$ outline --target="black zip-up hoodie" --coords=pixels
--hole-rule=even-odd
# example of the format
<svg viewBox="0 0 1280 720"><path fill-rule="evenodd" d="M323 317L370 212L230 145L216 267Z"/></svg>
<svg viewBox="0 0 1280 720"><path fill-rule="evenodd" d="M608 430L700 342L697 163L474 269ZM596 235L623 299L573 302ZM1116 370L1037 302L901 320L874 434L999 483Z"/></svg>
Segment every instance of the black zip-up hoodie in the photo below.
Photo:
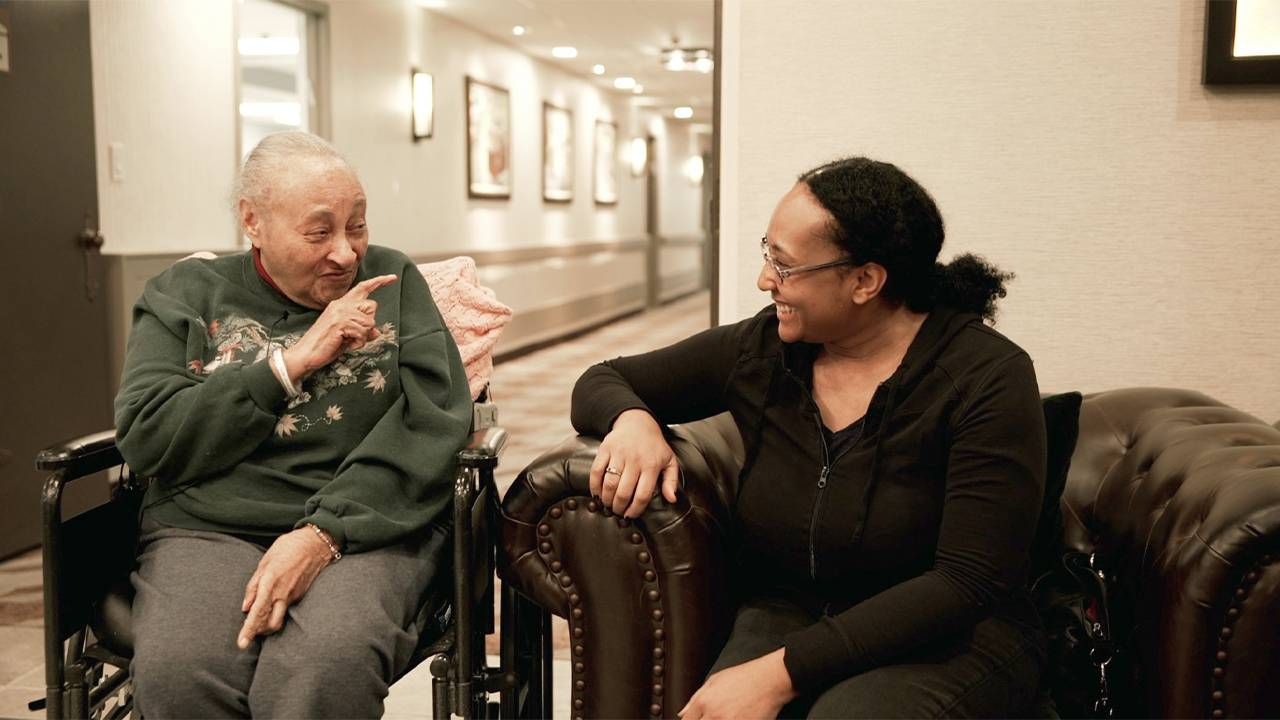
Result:
<svg viewBox="0 0 1280 720"><path fill-rule="evenodd" d="M573 393L572 420L578 432L603 436L621 411L644 408L661 423L681 423L730 411L747 449L736 504L739 585L748 597L780 597L811 611L815 624L786 637L785 664L799 693L817 692L842 679L889 663L922 646L960 636L982 618L995 613L1032 628L1038 621L1022 587L1044 488L1046 438L1039 393L1031 360L1023 350L972 315L940 307L929 314L896 372L876 389L864 419L862 436L839 456L831 456L810 388L819 345L781 342L775 308L771 305L751 319L705 331L669 347L592 366L579 380Z"/></svg>

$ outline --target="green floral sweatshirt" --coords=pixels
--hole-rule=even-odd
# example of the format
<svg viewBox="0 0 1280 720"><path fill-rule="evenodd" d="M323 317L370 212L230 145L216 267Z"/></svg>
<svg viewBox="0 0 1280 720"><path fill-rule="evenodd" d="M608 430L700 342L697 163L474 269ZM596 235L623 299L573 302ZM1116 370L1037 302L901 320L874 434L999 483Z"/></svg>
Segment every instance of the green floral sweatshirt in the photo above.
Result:
<svg viewBox="0 0 1280 720"><path fill-rule="evenodd" d="M421 275L405 255L389 249L370 246L355 281L393 272L400 280L373 293L380 337L359 350L348 352L304 380L302 395L290 401L265 360L271 342L287 347L297 342L321 313L290 302L262 279L249 252L210 260L186 259L150 281L136 304L121 389L114 404L119 448L133 472L153 478L144 503L144 514L164 525L271 538L310 522L328 531L345 550L356 553L387 545L435 521L451 503L454 456L467 440L472 411L466 376L458 351Z"/></svg>

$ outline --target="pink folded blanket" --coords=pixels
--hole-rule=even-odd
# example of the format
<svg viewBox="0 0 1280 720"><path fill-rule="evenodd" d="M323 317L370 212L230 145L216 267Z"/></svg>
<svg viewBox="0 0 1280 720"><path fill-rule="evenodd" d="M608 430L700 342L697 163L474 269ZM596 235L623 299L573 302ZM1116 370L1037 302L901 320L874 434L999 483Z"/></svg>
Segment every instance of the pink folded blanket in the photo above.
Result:
<svg viewBox="0 0 1280 720"><path fill-rule="evenodd" d="M475 262L471 257L460 256L439 262L419 264L418 268L425 278L446 325L455 339L464 364L472 397L476 398L487 385L493 371L492 351L499 337L512 316L512 309L497 300L491 289L481 286L478 281Z"/></svg>

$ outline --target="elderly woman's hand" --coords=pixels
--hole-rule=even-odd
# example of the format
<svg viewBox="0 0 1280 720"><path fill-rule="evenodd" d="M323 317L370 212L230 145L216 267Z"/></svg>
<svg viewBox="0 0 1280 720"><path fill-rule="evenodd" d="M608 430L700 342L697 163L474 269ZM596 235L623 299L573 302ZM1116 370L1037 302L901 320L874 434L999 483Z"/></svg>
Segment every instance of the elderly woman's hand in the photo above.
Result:
<svg viewBox="0 0 1280 720"><path fill-rule="evenodd" d="M277 538L261 559L255 572L247 584L241 611L248 614L237 639L239 649L247 649L255 637L274 633L282 629L288 607L303 597L321 571L335 559L329 546L310 526L296 529Z"/></svg>
<svg viewBox="0 0 1280 720"><path fill-rule="evenodd" d="M397 275L383 275L362 281L354 286L342 297L329 303L316 321L297 343L284 351L285 364L291 380L295 383L332 362L344 352L362 347L378 335L375 323L377 302L369 297L371 293L397 280Z"/></svg>
<svg viewBox="0 0 1280 720"><path fill-rule="evenodd" d="M660 427L648 412L638 409L623 411L615 420L612 429L602 440L591 468L589 479L591 492L616 513L632 519L641 516L652 498L660 476L664 498L675 503L679 477L678 465L673 451L664 438Z"/></svg>

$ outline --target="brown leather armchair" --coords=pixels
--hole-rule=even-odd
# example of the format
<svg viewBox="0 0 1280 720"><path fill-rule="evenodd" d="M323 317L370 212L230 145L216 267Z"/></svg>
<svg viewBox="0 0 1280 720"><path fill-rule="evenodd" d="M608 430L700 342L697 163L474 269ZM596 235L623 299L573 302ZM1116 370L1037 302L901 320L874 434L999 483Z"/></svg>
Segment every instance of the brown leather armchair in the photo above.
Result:
<svg viewBox="0 0 1280 720"><path fill-rule="evenodd" d="M1062 501L1065 548L1095 554L1106 575L1115 636L1129 639L1131 671L1113 694L1130 698L1126 713L1179 717L1259 717L1280 715L1280 552L1280 430L1195 391L1135 387L1087 396L1081 408L1080 433ZM733 617L723 543L743 452L738 433L726 415L670 429L686 487L674 505L657 498L640 521L623 521L590 499L587 476L598 440L573 437L539 458L522 473L504 498L500 563L504 580L570 623L574 717L673 717L703 680Z"/></svg>

